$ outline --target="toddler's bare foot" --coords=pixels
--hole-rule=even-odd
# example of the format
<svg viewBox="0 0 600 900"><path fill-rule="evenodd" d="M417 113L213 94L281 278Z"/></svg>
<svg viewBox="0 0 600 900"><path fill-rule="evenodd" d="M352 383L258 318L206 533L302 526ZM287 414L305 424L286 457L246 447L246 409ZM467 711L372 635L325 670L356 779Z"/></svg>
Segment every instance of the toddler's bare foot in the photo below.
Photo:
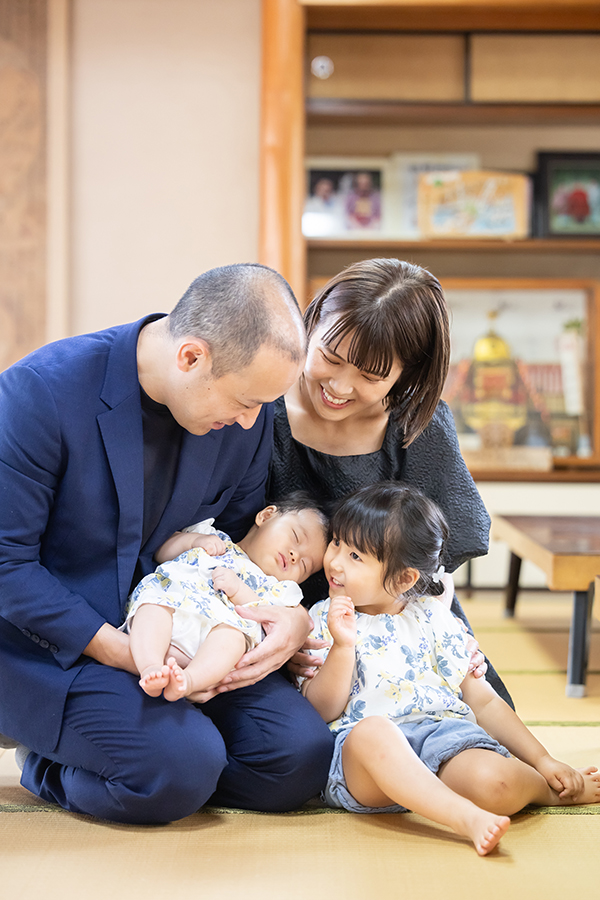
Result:
<svg viewBox="0 0 600 900"><path fill-rule="evenodd" d="M580 768L576 770L582 775L584 783L583 789L577 795L566 798L557 797L557 805L569 805L590 804L600 802L600 773L596 767L590 766L591 767Z"/></svg>
<svg viewBox="0 0 600 900"><path fill-rule="evenodd" d="M472 814L464 822L464 829L460 828L460 832L472 840L478 854L482 856L489 854L497 845L510 826L510 817L497 815L474 806Z"/></svg>
<svg viewBox="0 0 600 900"><path fill-rule="evenodd" d="M170 679L170 668L166 665L160 666L150 666L145 668L140 674L139 684L146 694L152 697L158 697L169 683Z"/></svg>
<svg viewBox="0 0 600 900"><path fill-rule="evenodd" d="M184 669L181 668L174 657L169 657L167 661L167 666L169 674L168 683L164 690L163 697L169 701L176 701L186 696L192 687L189 681Z"/></svg>

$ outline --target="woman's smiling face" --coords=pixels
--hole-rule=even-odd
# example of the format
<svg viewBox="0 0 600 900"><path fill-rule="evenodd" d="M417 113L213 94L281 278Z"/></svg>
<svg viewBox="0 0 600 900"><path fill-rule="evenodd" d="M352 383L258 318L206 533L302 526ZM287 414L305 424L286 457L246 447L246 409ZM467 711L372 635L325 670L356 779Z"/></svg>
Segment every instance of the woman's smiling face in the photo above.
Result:
<svg viewBox="0 0 600 900"><path fill-rule="evenodd" d="M307 360L304 371L304 383L308 396L316 414L324 419L341 420L352 416L367 417L383 409L383 401L401 375L402 369L400 362L395 361L387 377L382 378L359 369L347 360L352 334L346 335L333 345L324 343L323 337L331 329L333 322L328 318L325 323L318 326L310 337Z"/></svg>

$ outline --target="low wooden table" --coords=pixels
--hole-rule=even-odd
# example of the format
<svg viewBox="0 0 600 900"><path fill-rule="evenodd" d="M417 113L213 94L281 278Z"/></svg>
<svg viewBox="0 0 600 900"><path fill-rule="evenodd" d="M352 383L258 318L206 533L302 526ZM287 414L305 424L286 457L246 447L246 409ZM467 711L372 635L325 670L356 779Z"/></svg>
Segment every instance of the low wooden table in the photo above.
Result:
<svg viewBox="0 0 600 900"><path fill-rule="evenodd" d="M600 517L568 516L493 516L492 537L507 542L511 552L509 578L506 593L505 615L513 616L515 611L521 562L526 559L536 564L546 575L550 590L573 591L573 612L570 632L566 694L570 697L585 697L590 628L596 576L600 573Z"/></svg>

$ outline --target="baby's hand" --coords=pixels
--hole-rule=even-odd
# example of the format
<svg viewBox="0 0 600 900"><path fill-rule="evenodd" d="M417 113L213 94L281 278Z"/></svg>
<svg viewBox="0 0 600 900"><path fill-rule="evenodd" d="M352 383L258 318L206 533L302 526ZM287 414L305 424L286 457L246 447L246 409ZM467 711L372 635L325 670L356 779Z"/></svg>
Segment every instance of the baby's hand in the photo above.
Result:
<svg viewBox="0 0 600 900"><path fill-rule="evenodd" d="M207 554L211 556L218 556L223 555L226 551L226 545L224 541L216 535L210 534L195 534L193 538L192 547L196 548L198 547L204 549Z"/></svg>
<svg viewBox="0 0 600 900"><path fill-rule="evenodd" d="M154 557L157 563L161 564L174 559L180 555L194 548L199 547L203 549L211 556L215 556L222 555L226 550L225 544L217 535L198 534L187 532L176 532L155 552Z"/></svg>
<svg viewBox="0 0 600 900"><path fill-rule="evenodd" d="M221 590L231 599L236 595L243 583L239 577L231 569L224 567L218 567L212 570L212 579L215 590Z"/></svg>
<svg viewBox="0 0 600 900"><path fill-rule="evenodd" d="M540 760L536 765L536 769L541 773L546 780L551 788L558 793L561 799L576 798L584 791L584 780L582 774L567 764L561 762L548 755Z"/></svg>
<svg viewBox="0 0 600 900"><path fill-rule="evenodd" d="M352 601L349 597L343 596L334 598L331 601L327 622L329 630L335 642L338 646L349 647L354 647L356 641L357 631L355 610Z"/></svg>

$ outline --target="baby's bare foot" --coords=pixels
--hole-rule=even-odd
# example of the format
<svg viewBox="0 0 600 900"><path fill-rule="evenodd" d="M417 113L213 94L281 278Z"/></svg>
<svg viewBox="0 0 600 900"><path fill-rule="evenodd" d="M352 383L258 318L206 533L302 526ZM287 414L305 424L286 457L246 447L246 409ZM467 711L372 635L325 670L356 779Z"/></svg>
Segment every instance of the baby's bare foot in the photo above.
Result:
<svg viewBox="0 0 600 900"><path fill-rule="evenodd" d="M167 661L167 666L169 674L168 685L165 687L163 695L166 700L171 701L176 701L186 696L189 691L191 686L186 675L185 670L180 667L174 657L170 657Z"/></svg>
<svg viewBox="0 0 600 900"><path fill-rule="evenodd" d="M600 802L600 773L596 767L590 766L591 767L580 768L576 770L582 775L584 783L583 789L577 795L567 798L558 798L559 805L569 805L590 804Z"/></svg>
<svg viewBox="0 0 600 900"><path fill-rule="evenodd" d="M497 845L510 826L510 817L502 816L491 813L476 807L470 819L465 822L466 827L464 833L472 840L478 854L482 856L489 854Z"/></svg>
<svg viewBox="0 0 600 900"><path fill-rule="evenodd" d="M139 683L142 689L151 697L158 697L169 683L170 679L170 668L166 665L161 666L149 666L140 673L140 678Z"/></svg>

